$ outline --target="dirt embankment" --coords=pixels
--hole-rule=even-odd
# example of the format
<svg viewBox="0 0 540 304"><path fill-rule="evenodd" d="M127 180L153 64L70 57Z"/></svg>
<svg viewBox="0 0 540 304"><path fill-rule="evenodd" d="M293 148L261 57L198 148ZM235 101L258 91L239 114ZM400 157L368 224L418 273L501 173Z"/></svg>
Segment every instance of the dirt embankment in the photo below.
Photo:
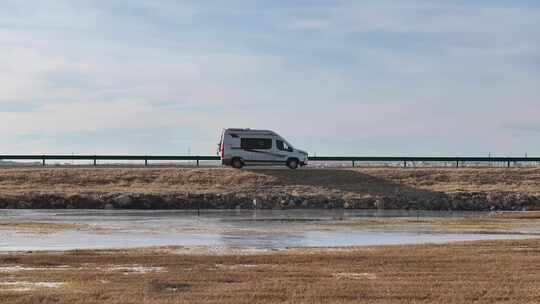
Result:
<svg viewBox="0 0 540 304"><path fill-rule="evenodd" d="M308 169L295 171L278 169L258 169L238 170L219 168L202 169L158 168L68 168L22 169L0 169L0 208L114 208L133 209L254 208L343 208L453 210L540 210L540 169L518 169L496 168L474 169L436 169L432 168L414 169L379 168L345 169Z"/></svg>

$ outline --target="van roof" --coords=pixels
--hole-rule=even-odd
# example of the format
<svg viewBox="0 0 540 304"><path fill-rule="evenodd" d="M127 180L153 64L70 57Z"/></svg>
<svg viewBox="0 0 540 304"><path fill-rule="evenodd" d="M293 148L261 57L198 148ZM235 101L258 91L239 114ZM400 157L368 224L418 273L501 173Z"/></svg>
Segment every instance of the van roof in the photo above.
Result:
<svg viewBox="0 0 540 304"><path fill-rule="evenodd" d="M268 130L255 129L243 128L229 128L225 129L225 132L235 132L242 133L257 134L264 135L262 134L273 135L277 135L274 131Z"/></svg>

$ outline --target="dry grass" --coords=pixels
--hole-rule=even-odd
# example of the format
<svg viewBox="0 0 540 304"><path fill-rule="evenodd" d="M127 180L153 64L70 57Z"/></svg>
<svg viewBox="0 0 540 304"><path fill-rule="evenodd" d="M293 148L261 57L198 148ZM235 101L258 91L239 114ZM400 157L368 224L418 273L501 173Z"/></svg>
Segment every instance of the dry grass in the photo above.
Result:
<svg viewBox="0 0 540 304"><path fill-rule="evenodd" d="M251 193L255 191L269 191L295 193L325 194L339 192L366 195L391 194L414 191L467 192L509 192L529 194L540 194L540 169L536 168L473 168L451 169L430 168L412 169L382 168L342 169L307 169L294 171L277 169L268 169L238 170L219 168L196 169L192 168L17 168L0 170L0 195L6 195L32 193L60 193L67 194L125 192L136 193L164 193L187 192L195 193L214 192L238 192Z"/></svg>
<svg viewBox="0 0 540 304"><path fill-rule="evenodd" d="M0 282L46 282L65 283L54 288L37 287L28 291L10 291L0 286L0 303L12 304L23 303L260 303L492 303L540 303L540 240L509 241L469 242L441 245L392 246L334 250L301 249L282 252L245 255L205 255L186 253L180 254L171 249L116 251L77 251L62 253L17 253L0 255L0 267L20 267L18 271L0 272ZM132 271L144 267L160 271Z"/></svg>
<svg viewBox="0 0 540 304"><path fill-rule="evenodd" d="M36 222L0 222L0 230L14 230L26 232L43 233L48 233L60 231L64 230L68 230L79 229L83 227L82 225L65 223Z"/></svg>
<svg viewBox="0 0 540 304"><path fill-rule="evenodd" d="M211 169L147 168L49 168L43 169L35 168L1 169L0 172L0 194L18 194L31 192L75 194L84 193L100 193L119 192L142 193L169 193L189 191L194 192L219 191L230 191L242 188L252 188L258 185L271 185L277 182L276 178L255 174L251 172L217 168Z"/></svg>
<svg viewBox="0 0 540 304"><path fill-rule="evenodd" d="M320 224L321 228L330 230L338 228L351 227L373 230L396 231L407 231L407 230L427 232L462 233L481 233L486 234L509 233L517 233L522 229L529 231L533 228L540 229L540 221L533 217L526 217L527 212L522 212L523 218L517 214L513 217L488 216L464 218L427 218L423 217L419 218L381 218L371 219L367 218L338 221Z"/></svg>
<svg viewBox="0 0 540 304"><path fill-rule="evenodd" d="M528 219L535 220L540 219L540 212L537 212L532 211L528 212L499 212L495 214L495 217L501 219Z"/></svg>
<svg viewBox="0 0 540 304"><path fill-rule="evenodd" d="M534 194L540 194L540 168L458 168L420 168L411 170L379 169L368 170L370 175L392 181L396 183L433 191L452 192L510 192Z"/></svg>

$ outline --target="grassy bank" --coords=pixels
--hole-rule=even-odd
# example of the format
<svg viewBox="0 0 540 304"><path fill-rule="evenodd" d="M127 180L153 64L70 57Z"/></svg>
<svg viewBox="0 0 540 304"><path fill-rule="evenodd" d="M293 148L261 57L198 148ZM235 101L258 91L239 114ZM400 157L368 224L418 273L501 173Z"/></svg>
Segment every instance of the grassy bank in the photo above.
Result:
<svg viewBox="0 0 540 304"><path fill-rule="evenodd" d="M300 249L274 253L227 253L220 254L177 248L151 249L124 251L77 251L62 253L20 253L0 254L0 303L242 303L473 303L539 303L540 289L538 283L540 279L540 240L535 240L469 242L441 245L371 247L330 250Z"/></svg>
<svg viewBox="0 0 540 304"><path fill-rule="evenodd" d="M0 170L0 208L122 208L155 209L226 208L373 208L400 209L465 210L540 210L540 169L483 168L441 169L428 168L416 169L377 168L349 169L309 169L296 171L276 169L235 170L220 168L203 169L155 168L19 168Z"/></svg>

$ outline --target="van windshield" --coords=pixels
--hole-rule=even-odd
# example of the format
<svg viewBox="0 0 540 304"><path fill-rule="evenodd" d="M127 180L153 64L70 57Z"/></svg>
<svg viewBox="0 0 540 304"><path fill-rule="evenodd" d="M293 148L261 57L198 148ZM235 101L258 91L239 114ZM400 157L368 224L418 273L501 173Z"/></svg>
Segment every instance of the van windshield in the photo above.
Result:
<svg viewBox="0 0 540 304"><path fill-rule="evenodd" d="M276 140L276 145L279 150L286 151L293 151L292 146L291 146L286 142L283 140Z"/></svg>

